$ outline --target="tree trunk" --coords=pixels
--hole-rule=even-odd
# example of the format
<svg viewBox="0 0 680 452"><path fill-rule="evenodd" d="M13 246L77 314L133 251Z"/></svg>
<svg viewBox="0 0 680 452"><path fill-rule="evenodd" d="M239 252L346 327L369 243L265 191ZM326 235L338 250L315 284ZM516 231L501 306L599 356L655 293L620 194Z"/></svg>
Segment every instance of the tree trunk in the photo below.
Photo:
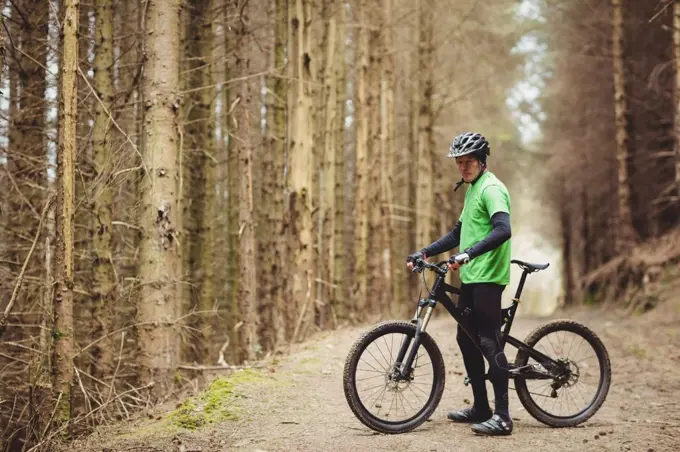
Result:
<svg viewBox="0 0 680 452"><path fill-rule="evenodd" d="M113 152L111 148L110 119L103 106L110 111L113 103L113 66L114 62L113 39L113 6L109 0L97 0L95 6L95 38L94 83L102 104L98 102L94 105L95 115L92 133L94 161L94 179L98 184L97 190L93 190L95 217L92 233L94 255L92 261L92 270L94 274L93 297L93 337L98 338L107 334L109 330L108 321L114 316L108 311L115 303L115 281L113 264L112 235L112 204L111 169L110 162ZM93 375L100 378L113 370L112 341L109 339L96 344L92 352L94 367Z"/></svg>
<svg viewBox="0 0 680 452"><path fill-rule="evenodd" d="M417 233L418 215L417 195L418 187L418 179L417 175L419 166L418 155L419 142L418 123L421 76L419 65L420 56L418 52L412 52L409 59L409 74L410 80L408 108L408 145L403 154L404 163L403 174L403 198L406 203L407 226L413 232L406 234L407 253L409 254L427 245L420 242L420 238ZM418 11L422 0L416 0L415 4L416 14L411 39L414 43L418 43L420 38ZM415 278L410 278L408 288L409 299L418 296L419 284Z"/></svg>
<svg viewBox="0 0 680 452"><path fill-rule="evenodd" d="M260 303L259 324L258 332L263 350L273 350L276 342L276 332L273 326L276 315L275 287L280 266L275 260L277 254L276 243L278 237L275 233L277 212L275 211L277 183L281 176L274 169L274 161L276 157L278 140L276 135L275 110L280 101L274 93L276 81L279 77L277 73L277 27L285 26L285 21L282 25L277 22L277 6L275 2L271 2L268 6L268 16L272 18L272 24L274 28L267 36L268 43L272 44L272 51L269 57L269 70L272 76L265 78L266 92L264 100L266 107L265 151L260 155L262 181L259 187L257 198L261 200L258 204L259 208L257 214L258 222L257 239L258 253L264 264L259 272L257 297ZM282 59L279 63L284 64Z"/></svg>
<svg viewBox="0 0 680 452"><path fill-rule="evenodd" d="M628 163L634 152L631 130L632 127L628 102L627 84L625 71L624 40L624 26L622 0L612 0L613 13L612 26L613 63L615 119L616 125L616 154L618 165L618 215L613 224L617 225L616 244L617 251L621 252L633 245L637 240L637 234L633 226Z"/></svg>
<svg viewBox="0 0 680 452"><path fill-rule="evenodd" d="M368 61L366 108L364 116L368 116L368 140L367 149L368 181L368 242L371 246L366 248L369 270L368 292L374 294L372 303L369 310L373 312L380 312L385 309L389 298L389 286L386 285L385 254L389 254L387 247L387 238L384 234L384 203L382 182L384 167L384 161L381 148L381 96L382 56L383 52L381 34L383 25L381 4L366 2L365 7L367 20L364 24L368 27Z"/></svg>
<svg viewBox="0 0 680 452"><path fill-rule="evenodd" d="M677 202L680 202L680 0L674 0L673 12L674 16L673 25L673 43L676 69L675 80L675 116L674 120L675 132L675 155L676 159L675 168L675 179Z"/></svg>
<svg viewBox="0 0 680 452"><path fill-rule="evenodd" d="M291 45L289 54L293 75L293 81L290 94L293 103L290 128L291 138L289 154L290 183L288 208L292 230L291 241L293 269L292 274L292 296L297 309L293 334L293 340L299 339L301 329L306 328L313 320L315 305L313 297L314 281L313 261L314 251L312 209L313 135L313 106L312 69L310 28L311 24L311 6L308 0L294 0L290 14L292 30Z"/></svg>
<svg viewBox="0 0 680 452"><path fill-rule="evenodd" d="M0 31L0 68L4 68L5 49L4 38L4 32ZM0 30L4 30L4 15L0 15ZM3 71L0 71L0 86L2 86L2 75Z"/></svg>
<svg viewBox="0 0 680 452"><path fill-rule="evenodd" d="M116 138L122 141L120 163L123 173L116 179L121 181L114 194L114 205L118 208L113 218L126 224L136 224L137 220L135 206L139 200L140 158L137 150L140 144L140 134L142 109L140 105L141 44L143 40L141 32L141 17L144 10L137 7L139 0L123 0L114 3L116 28L115 33L122 37L117 42L117 53L119 57L115 60L117 76L115 80L115 102L116 120L123 131L122 137L115 131ZM121 272L120 277L136 276L136 260L132 256L138 245L139 235L135 228L125 227L117 231L113 237L114 254L120 257L123 263L117 263L117 269ZM116 322L124 322L124 319L117 319Z"/></svg>
<svg viewBox="0 0 680 452"><path fill-rule="evenodd" d="M272 71L277 76L269 78L270 100L267 108L269 129L269 147L272 157L270 170L264 170L268 183L265 196L270 196L272 201L266 219L270 238L264 237L269 243L265 260L270 271L269 289L265 295L272 304L270 326L273 330L269 346L272 350L286 342L286 328L284 291L286 264L285 255L285 241L288 230L284 226L284 193L285 189L284 170L286 163L286 100L287 92L285 79L286 35L288 9L286 0L276 0L274 8L274 46Z"/></svg>
<svg viewBox="0 0 680 452"><path fill-rule="evenodd" d="M354 264L355 284L353 292L354 304L356 312L361 312L365 309L368 284L369 197L369 173L370 163L368 159L369 129L369 111L367 105L367 92L369 56L367 20L366 3L362 0L356 6L355 12L359 26L356 31L356 54L355 61L357 62L355 79L356 87L356 103L355 107L356 139L355 151L356 155L355 178L354 213L355 222L354 231Z"/></svg>
<svg viewBox="0 0 680 452"><path fill-rule="evenodd" d="M237 9L240 15L236 31L237 38L236 49L236 75L244 79L240 84L235 111L235 125L234 132L236 136L239 160L240 183L239 198L239 257L239 311L242 324L239 330L241 350L241 358L251 361L256 359L259 345L257 334L257 285L255 270L255 227L252 172L253 168L253 150L250 123L260 119L251 117L252 107L252 83L247 77L249 70L249 47L250 31L247 27L248 7L248 0L242 0Z"/></svg>
<svg viewBox="0 0 680 452"><path fill-rule="evenodd" d="M395 203L395 195L400 188L395 178L396 158L397 154L395 144L395 105L394 96L395 90L393 34L393 15L392 0L383 0L384 23L383 34L383 46L384 54L382 68L381 97L381 155L383 166L382 180L381 185L384 191L383 197L385 204L383 219L385 225L384 230L389 252L385 262L389 277L390 288L389 292L390 298L389 312L394 316L398 315L404 302L404 278L400 277L399 267L399 246L403 244L403 236L397 236L394 207Z"/></svg>
<svg viewBox="0 0 680 452"><path fill-rule="evenodd" d="M213 33L211 24L212 2L208 0L189 0L187 7L187 42L186 51L189 94L186 109L188 111L187 124L184 130L184 159L186 166L184 182L187 210L185 239L188 250L189 301L191 309L201 312L209 311L213 308L214 300L213 289L214 259L213 226L215 218L215 156L214 117L212 103L214 93L211 88L213 81L211 66L212 56ZM192 341L190 358L200 362L206 359L209 353L212 333L211 315L204 313L191 317L190 323L198 333L197 341Z"/></svg>
<svg viewBox="0 0 680 452"><path fill-rule="evenodd" d="M334 288L332 298L337 317L343 320L347 319L350 308L348 301L346 268L345 261L346 254L344 244L345 226L345 106L347 95L346 81L345 44L347 37L347 23L346 5L342 3L337 6L337 34L335 56L336 61L334 65L336 73L336 107L335 140L334 198L335 210L333 214L333 241L331 258L333 261L331 269L331 280Z"/></svg>
<svg viewBox="0 0 680 452"><path fill-rule="evenodd" d="M146 6L146 28L145 43L146 57L142 89L145 110L143 132L142 157L145 173L140 185L141 209L140 223L143 235L140 242L139 271L140 297L138 307L138 333L140 378L144 386L154 383L151 393L154 399L166 393L171 385L178 353L178 328L175 322L178 310L178 285L180 273L180 262L176 237L179 222L177 182L179 178L178 147L179 69L179 30L181 2L177 0L149 0Z"/></svg>
<svg viewBox="0 0 680 452"><path fill-rule="evenodd" d="M239 207L240 203L239 194L242 175L240 171L239 150L235 144L237 140L231 135L237 127L227 118L227 131L229 135L226 152L228 156L227 162L227 173L228 195L227 199L228 261L227 265L229 274L228 285L230 292L228 299L230 318L227 323L231 328L229 332L233 341L232 348L235 358L239 353L239 335L234 328L242 314L238 311L240 303L239 298L240 284L239 280L240 266L239 245L240 241L239 228ZM235 50L239 38L234 27L228 27L225 33L225 48L228 53ZM224 90L224 104L226 109L236 108L232 105L238 97L238 89L227 85ZM227 0L224 9L224 16L225 24L229 24L229 18L238 6L238 1L233 5ZM229 59L225 59L225 81L238 75L235 68L232 70ZM228 37L233 37L234 43L230 45ZM233 110L227 115L236 117Z"/></svg>
<svg viewBox="0 0 680 452"><path fill-rule="evenodd" d="M71 408L71 389L73 374L74 333L73 326L73 233L75 172L77 110L77 88L78 44L77 36L80 0L66 0L64 5L61 83L61 96L59 112L58 148L57 157L57 176L58 182L56 212L56 254L54 308L54 360L53 395L56 405L54 418L57 426L69 421Z"/></svg>
<svg viewBox="0 0 680 452"><path fill-rule="evenodd" d="M326 308L321 312L325 315L321 319L320 325L324 328L330 325L336 326L337 315L334 302L335 298L332 283L336 278L335 273L335 245L334 236L338 219L336 208L336 175L337 123L340 119L337 108L338 104L337 97L337 70L335 66L339 60L336 54L339 50L337 43L337 14L342 7L336 1L326 1L325 9L326 13L325 52L323 124L323 147L321 170L323 177L321 191L323 209L320 214L322 219L321 240L323 254L320 258L324 271L322 275L323 285L323 295L322 299L326 301Z"/></svg>
<svg viewBox="0 0 680 452"><path fill-rule="evenodd" d="M418 53L419 57L418 67L420 80L418 101L418 130L416 198L416 235L417 245L419 249L431 243L433 228L433 202L435 194L433 190L433 172L432 153L434 148L432 98L433 86L434 51L433 46L433 4L432 0L420 0L418 13L419 27Z"/></svg>
<svg viewBox="0 0 680 452"><path fill-rule="evenodd" d="M562 201L560 207L560 221L562 240L562 246L563 266L562 271L564 298L564 304L574 304L574 286L573 269L575 265L575 258L573 254L573 225L575 218L573 211L574 200L569 199L569 193L566 181L562 177L561 186L561 195Z"/></svg>

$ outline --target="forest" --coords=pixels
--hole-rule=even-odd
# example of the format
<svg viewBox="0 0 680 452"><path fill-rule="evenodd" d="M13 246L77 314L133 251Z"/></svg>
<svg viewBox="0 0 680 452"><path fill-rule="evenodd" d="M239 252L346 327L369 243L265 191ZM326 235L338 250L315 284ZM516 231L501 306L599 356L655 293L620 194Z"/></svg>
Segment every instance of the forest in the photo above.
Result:
<svg viewBox="0 0 680 452"><path fill-rule="evenodd" d="M0 437L5 450L32 450L55 436L67 438L162 402L204 368L248 366L277 356L315 333L378 320L406 317L422 289L405 267L405 258L448 232L459 218L466 188L453 192L461 174L447 154L453 136L466 131L481 132L490 143L489 169L506 184L512 197L513 257L549 261L554 269L532 297L552 298L550 310L611 300L633 309L653 309L654 299L628 296L680 259L680 0L458 0L2 0L0 38ZM640 257L644 243L655 251Z"/></svg>

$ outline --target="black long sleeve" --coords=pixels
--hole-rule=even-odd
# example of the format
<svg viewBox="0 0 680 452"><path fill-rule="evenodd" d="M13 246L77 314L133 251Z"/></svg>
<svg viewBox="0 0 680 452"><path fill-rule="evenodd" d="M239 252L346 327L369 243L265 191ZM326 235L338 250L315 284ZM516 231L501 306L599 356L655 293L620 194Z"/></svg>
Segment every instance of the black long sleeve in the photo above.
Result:
<svg viewBox="0 0 680 452"><path fill-rule="evenodd" d="M452 230L436 241L421 250L427 257L435 256L459 246L460 242L460 236L462 224L459 220Z"/></svg>
<svg viewBox="0 0 680 452"><path fill-rule="evenodd" d="M464 251L473 259L494 249L495 249L511 238L511 232L510 217L508 213L504 212L497 212L491 217L491 221L493 228L491 232L486 237Z"/></svg>

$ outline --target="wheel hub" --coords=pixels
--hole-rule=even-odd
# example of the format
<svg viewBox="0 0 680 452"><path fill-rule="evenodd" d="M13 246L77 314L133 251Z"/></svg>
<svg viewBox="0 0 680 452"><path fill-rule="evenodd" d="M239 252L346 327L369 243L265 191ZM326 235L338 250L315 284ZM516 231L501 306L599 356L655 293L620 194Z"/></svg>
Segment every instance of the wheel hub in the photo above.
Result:
<svg viewBox="0 0 680 452"><path fill-rule="evenodd" d="M556 361L564 367L565 371L555 378L552 385L551 384L552 390L551 397L557 397L557 390L563 387L569 387L573 386L578 382L580 374L580 370L577 364L572 360L565 358L561 358Z"/></svg>
<svg viewBox="0 0 680 452"><path fill-rule="evenodd" d="M393 391L399 391L403 390L408 387L410 383L414 378L413 370L412 369L406 377L402 376L398 368L396 366L386 373L385 378L385 383L388 390Z"/></svg>

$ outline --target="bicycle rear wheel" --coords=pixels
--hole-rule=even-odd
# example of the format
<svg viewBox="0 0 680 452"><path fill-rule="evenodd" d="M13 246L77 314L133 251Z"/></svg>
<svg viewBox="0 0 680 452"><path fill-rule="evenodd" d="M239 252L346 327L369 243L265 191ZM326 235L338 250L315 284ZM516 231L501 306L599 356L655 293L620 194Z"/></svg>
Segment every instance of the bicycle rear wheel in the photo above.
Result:
<svg viewBox="0 0 680 452"><path fill-rule="evenodd" d="M445 384L445 372L444 363L440 350L432 338L426 333L420 334L420 345L412 366L413 370L406 380L396 380L394 376L396 356L405 340L413 340L417 328L409 322L383 322L364 334L355 342L346 360L343 378L343 385L346 399L352 411L363 424L377 432L393 434L408 432L418 427L430 417L440 402Z"/></svg>
<svg viewBox="0 0 680 452"><path fill-rule="evenodd" d="M596 413L605 401L611 382L611 366L607 350L602 342L594 332L582 324L567 320L557 320L542 326L533 331L525 341L527 345L561 363L569 371L549 379L532 379L515 377L515 387L520 401L529 414L544 424L555 427L571 427L584 422ZM540 373L550 373L523 350L517 354L515 365L519 369L529 366Z"/></svg>

